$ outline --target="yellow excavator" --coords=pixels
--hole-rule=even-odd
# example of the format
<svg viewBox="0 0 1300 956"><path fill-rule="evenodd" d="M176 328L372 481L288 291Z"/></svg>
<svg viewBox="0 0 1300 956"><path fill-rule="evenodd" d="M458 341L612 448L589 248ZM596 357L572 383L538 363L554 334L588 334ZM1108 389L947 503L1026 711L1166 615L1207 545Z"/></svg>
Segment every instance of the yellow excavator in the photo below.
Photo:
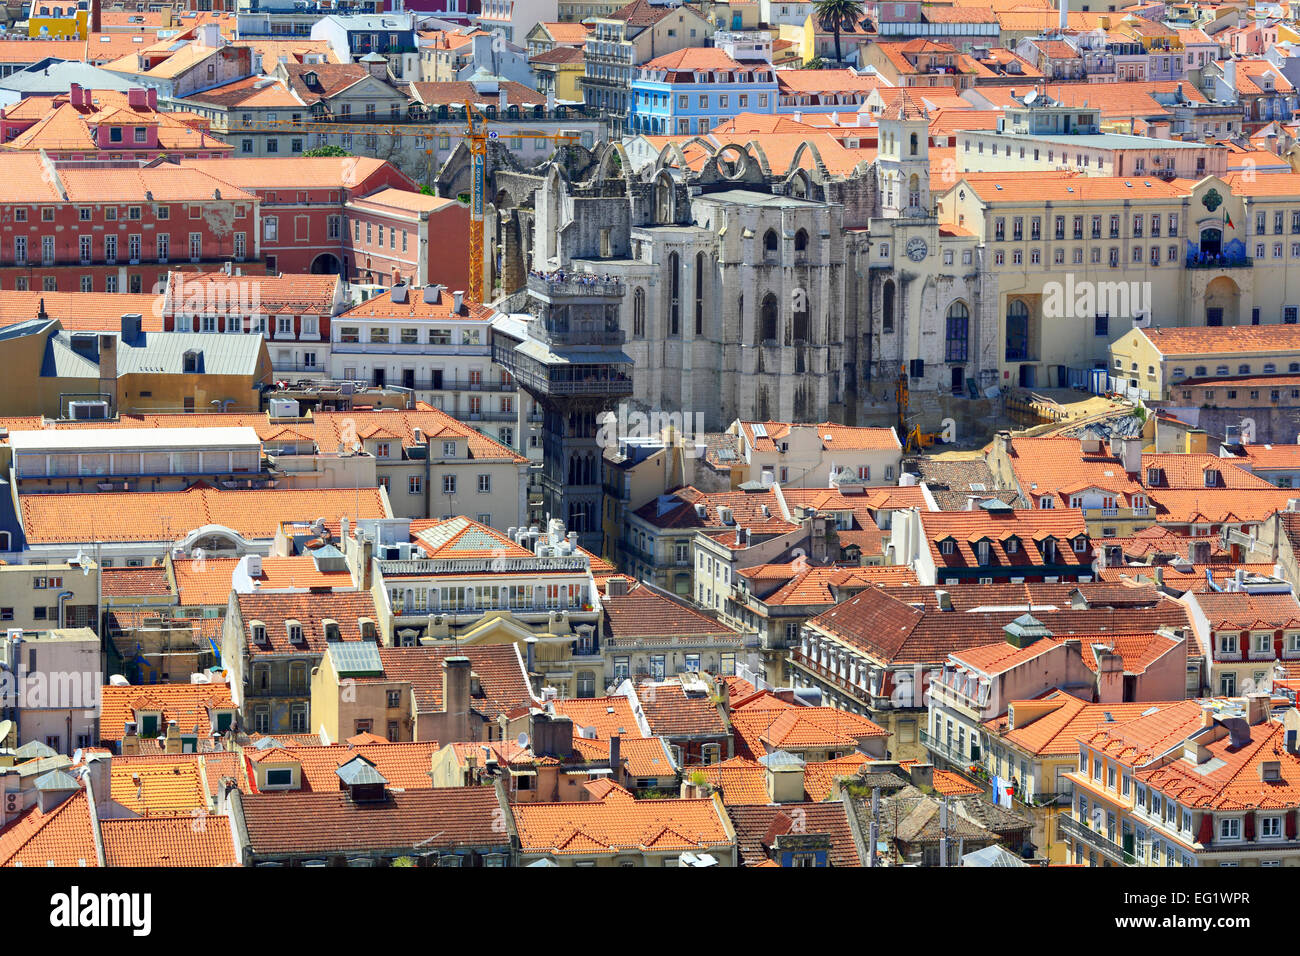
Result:
<svg viewBox="0 0 1300 956"><path fill-rule="evenodd" d="M897 430L900 440L904 443L904 455L920 452L934 444L937 438L937 434L923 432L919 425L914 425L909 429L907 423L907 414L909 403L909 390L906 370L901 364L895 390L898 413L898 423Z"/></svg>

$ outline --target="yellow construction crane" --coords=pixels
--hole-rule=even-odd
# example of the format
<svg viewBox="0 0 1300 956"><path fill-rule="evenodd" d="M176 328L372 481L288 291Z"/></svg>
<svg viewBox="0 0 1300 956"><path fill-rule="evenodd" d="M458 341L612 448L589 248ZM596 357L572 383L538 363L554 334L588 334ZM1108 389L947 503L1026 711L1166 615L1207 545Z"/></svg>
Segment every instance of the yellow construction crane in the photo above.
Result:
<svg viewBox="0 0 1300 956"><path fill-rule="evenodd" d="M469 260L470 286L466 297L469 301L482 302L489 298L490 291L484 287L484 222L487 143L501 136L500 131L488 129L489 117L473 105L467 108L467 126L463 134L471 155L471 208ZM426 141L425 155L433 155L433 138L443 134L439 128L430 124L408 123L359 123L323 121L294 122L290 120L274 121L250 121L229 134L247 130L269 129L326 134L361 133L374 136L405 137ZM577 142L581 138L576 134L557 134L512 130L504 135L514 139L544 139L556 143ZM527 122L527 115L519 115L518 122Z"/></svg>

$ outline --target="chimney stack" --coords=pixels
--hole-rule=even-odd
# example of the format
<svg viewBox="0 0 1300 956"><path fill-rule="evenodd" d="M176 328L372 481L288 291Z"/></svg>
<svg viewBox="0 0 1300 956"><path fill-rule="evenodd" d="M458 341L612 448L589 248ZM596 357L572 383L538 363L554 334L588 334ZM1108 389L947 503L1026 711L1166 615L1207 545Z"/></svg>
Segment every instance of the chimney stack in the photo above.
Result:
<svg viewBox="0 0 1300 956"><path fill-rule="evenodd" d="M611 736L609 743L610 765L612 774L612 778L615 783L622 783L623 772L621 758L621 737L616 734Z"/></svg>
<svg viewBox="0 0 1300 956"><path fill-rule="evenodd" d="M139 740L137 734L137 724L133 721L128 721L124 723L124 732L120 747L120 751L123 756L134 756L139 755Z"/></svg>
<svg viewBox="0 0 1300 956"><path fill-rule="evenodd" d="M471 670L471 662L467 657L457 656L443 659L443 708L447 718L446 727L449 740L458 741L470 740L469 722Z"/></svg>
<svg viewBox="0 0 1300 956"><path fill-rule="evenodd" d="M1247 721L1252 727L1269 721L1271 713L1271 695L1264 693L1257 693L1247 696Z"/></svg>

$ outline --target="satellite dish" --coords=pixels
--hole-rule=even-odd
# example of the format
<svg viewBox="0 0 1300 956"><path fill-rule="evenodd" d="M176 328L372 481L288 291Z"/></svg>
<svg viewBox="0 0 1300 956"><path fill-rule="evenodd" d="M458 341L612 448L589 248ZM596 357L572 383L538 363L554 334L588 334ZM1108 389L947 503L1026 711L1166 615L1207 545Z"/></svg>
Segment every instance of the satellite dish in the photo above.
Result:
<svg viewBox="0 0 1300 956"><path fill-rule="evenodd" d="M525 748L529 746L529 735L525 732L520 732L515 740L520 748Z"/></svg>

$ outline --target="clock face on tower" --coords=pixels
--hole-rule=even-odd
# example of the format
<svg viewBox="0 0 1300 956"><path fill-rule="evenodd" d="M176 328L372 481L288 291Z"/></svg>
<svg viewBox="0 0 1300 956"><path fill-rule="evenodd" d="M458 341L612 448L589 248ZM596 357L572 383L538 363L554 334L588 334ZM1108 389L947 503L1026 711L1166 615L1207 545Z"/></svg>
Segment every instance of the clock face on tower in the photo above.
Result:
<svg viewBox="0 0 1300 956"><path fill-rule="evenodd" d="M926 256L928 252L928 246L924 238L920 237L914 237L906 244L906 254L912 260L918 262L922 261Z"/></svg>

